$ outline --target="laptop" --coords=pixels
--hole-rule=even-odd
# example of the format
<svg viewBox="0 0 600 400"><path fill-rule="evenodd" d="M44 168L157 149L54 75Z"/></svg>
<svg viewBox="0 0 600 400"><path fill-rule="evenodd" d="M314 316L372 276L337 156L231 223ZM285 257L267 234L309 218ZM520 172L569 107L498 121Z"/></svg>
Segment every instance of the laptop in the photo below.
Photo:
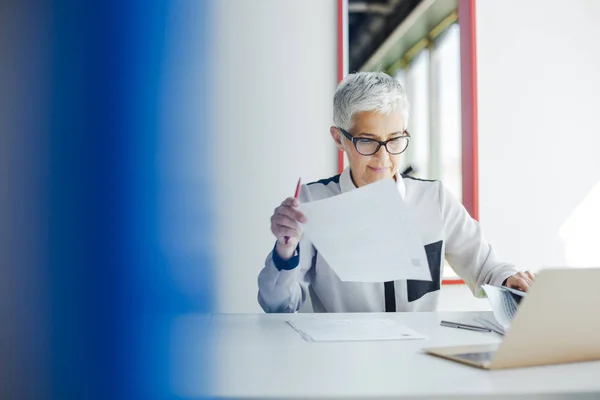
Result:
<svg viewBox="0 0 600 400"><path fill-rule="evenodd" d="M578 269L568 269L549 269L541 271L526 296L522 298L509 330L500 344L488 345L430 348L425 349L426 353L488 370L587 361L600 360L600 268Z"/></svg>

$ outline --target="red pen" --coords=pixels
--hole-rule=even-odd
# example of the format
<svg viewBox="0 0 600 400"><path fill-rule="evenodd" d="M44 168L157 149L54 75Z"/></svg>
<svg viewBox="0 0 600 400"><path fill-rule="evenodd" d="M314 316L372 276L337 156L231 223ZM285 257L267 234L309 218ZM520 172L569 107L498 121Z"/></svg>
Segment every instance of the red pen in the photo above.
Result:
<svg viewBox="0 0 600 400"><path fill-rule="evenodd" d="M301 185L301 178L299 178L296 188L294 198L297 199L299 198L300 191ZM285 239L285 243L287 246L289 239L290 238L286 236Z"/></svg>

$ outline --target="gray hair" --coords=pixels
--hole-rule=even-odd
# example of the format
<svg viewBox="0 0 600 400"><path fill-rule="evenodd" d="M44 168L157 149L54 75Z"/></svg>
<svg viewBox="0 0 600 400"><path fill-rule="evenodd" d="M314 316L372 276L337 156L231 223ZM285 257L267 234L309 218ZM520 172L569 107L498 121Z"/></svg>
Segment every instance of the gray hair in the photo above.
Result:
<svg viewBox="0 0 600 400"><path fill-rule="evenodd" d="M348 74L338 86L334 96L334 114L333 118L335 125L346 130L351 128L353 121L353 117L357 112L366 111L370 111L388 114L396 110L400 110L404 118L405 126L408 122L409 110L409 106L405 91L401 84L394 78L382 72L357 72L359 73Z"/></svg>

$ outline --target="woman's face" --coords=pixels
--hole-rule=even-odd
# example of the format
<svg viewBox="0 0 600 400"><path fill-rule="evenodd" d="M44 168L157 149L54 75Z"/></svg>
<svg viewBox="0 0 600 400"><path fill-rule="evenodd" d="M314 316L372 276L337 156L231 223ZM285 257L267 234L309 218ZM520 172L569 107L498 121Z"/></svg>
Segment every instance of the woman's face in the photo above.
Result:
<svg viewBox="0 0 600 400"><path fill-rule="evenodd" d="M387 178L395 177L402 154L398 155L391 155L382 145L374 155L366 156L359 153L352 142L345 137L337 127L331 127L330 131L339 149L347 153L354 184L359 187ZM397 110L388 115L370 111L357 112L353 118L353 124L348 133L356 138L366 138L384 141L402 136L405 129L404 120L401 112Z"/></svg>

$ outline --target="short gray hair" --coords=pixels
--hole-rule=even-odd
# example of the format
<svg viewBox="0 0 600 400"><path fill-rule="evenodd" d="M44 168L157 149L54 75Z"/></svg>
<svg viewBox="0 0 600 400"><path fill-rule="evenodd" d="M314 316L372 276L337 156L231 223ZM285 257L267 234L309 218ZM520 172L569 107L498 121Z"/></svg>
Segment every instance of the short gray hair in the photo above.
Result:
<svg viewBox="0 0 600 400"><path fill-rule="evenodd" d="M357 72L359 73L348 74L338 86L334 96L334 114L333 118L335 125L349 131L353 122L353 117L357 112L366 111L372 111L387 114L399 109L403 115L405 124L408 124L409 106L405 91L401 84L394 78L382 72Z"/></svg>

